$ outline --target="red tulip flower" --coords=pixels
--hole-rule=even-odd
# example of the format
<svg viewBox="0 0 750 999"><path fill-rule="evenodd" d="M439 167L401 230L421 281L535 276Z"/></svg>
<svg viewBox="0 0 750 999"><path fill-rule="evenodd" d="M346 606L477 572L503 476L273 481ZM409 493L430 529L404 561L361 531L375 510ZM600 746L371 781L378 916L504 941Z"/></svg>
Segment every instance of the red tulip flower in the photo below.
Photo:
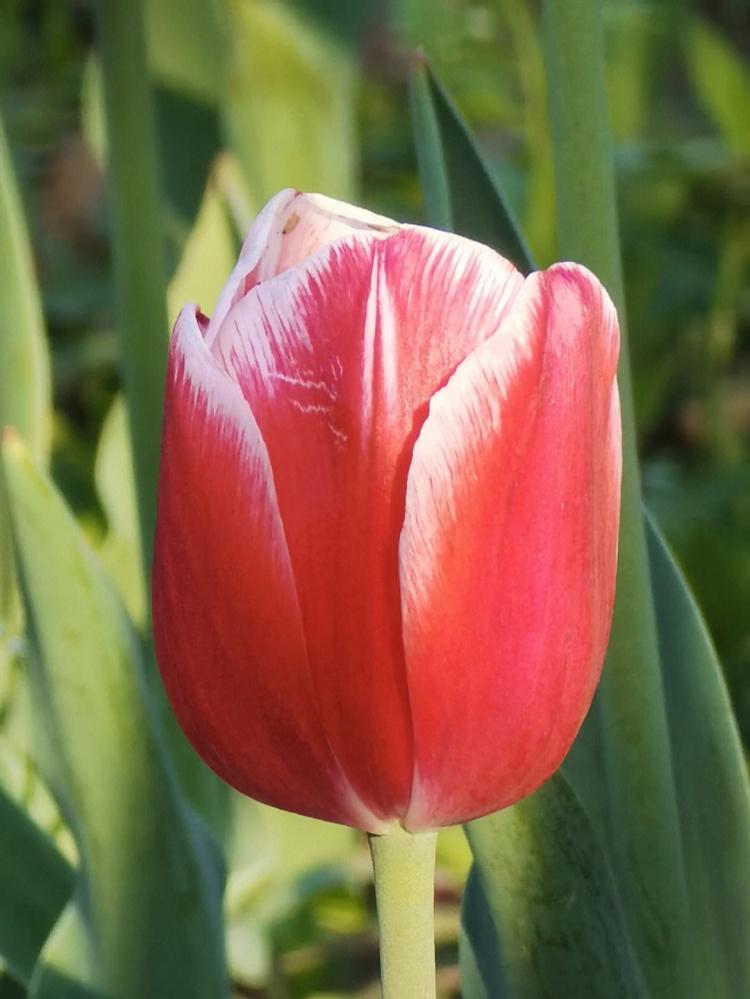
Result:
<svg viewBox="0 0 750 999"><path fill-rule="evenodd" d="M588 709L602 668L613 607L619 512L620 427L616 372L619 337L615 309L599 281L580 265L560 264L525 278L496 251L457 236L392 221L322 197L287 190L277 195L257 218L211 319L189 305L177 320L170 348L153 587L155 636L161 672L178 719L197 751L222 778L246 794L277 807L381 833L399 823L413 832L465 821L514 803L540 785L560 765Z"/></svg>

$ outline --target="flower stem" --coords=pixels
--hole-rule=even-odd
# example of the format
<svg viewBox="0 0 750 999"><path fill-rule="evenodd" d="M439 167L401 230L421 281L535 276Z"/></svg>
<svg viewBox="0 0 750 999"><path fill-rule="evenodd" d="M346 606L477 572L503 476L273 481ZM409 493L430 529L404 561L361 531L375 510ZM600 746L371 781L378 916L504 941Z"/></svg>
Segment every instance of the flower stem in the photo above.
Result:
<svg viewBox="0 0 750 999"><path fill-rule="evenodd" d="M411 834L398 827L386 835L371 835L369 839L373 865L380 937L381 978L383 999L436 999L434 927L434 875L437 832Z"/></svg>

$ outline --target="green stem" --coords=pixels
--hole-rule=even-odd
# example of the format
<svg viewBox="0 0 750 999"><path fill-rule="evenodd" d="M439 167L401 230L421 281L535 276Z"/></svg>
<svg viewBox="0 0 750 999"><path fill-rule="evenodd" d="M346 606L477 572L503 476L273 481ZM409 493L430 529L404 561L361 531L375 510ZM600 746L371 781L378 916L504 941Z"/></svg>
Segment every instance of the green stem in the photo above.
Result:
<svg viewBox="0 0 750 999"><path fill-rule="evenodd" d="M155 524L161 420L166 361L167 319L165 293L165 272L154 123L144 36L141 0L99 0L97 7L107 124L109 187L117 298L117 322L121 361L133 450L145 572L149 571Z"/></svg>
<svg viewBox="0 0 750 999"><path fill-rule="evenodd" d="M617 592L611 640L598 700L602 716L607 778L607 804L616 863L630 925L655 995L679 995L678 976L685 933L687 907L678 816L659 660L659 651L644 530L616 206L615 185L607 117L603 30L599 0L544 0L545 53L548 77L556 182L556 198L561 257L587 265L609 289L619 313L622 341L619 375L623 434L623 480Z"/></svg>
<svg viewBox="0 0 750 999"><path fill-rule="evenodd" d="M369 838L374 872L380 939L381 977L383 999L433 999L436 995L434 930L434 875L437 832L411 834L399 828L390 833Z"/></svg>

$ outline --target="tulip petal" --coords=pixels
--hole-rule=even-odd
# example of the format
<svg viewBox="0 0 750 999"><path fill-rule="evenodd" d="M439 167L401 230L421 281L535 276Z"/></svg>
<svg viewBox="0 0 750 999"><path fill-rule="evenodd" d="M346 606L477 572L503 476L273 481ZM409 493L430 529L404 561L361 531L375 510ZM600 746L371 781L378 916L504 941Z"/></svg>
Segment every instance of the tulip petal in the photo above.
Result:
<svg viewBox="0 0 750 999"><path fill-rule="evenodd" d="M226 781L254 798L302 813L377 831L382 824L363 807L345 781L328 744L318 715L294 582L266 450L250 411L237 387L218 366L207 350L194 306L180 314L171 343L164 430L153 585L155 639L162 676L181 725L206 762Z"/></svg>
<svg viewBox="0 0 750 999"><path fill-rule="evenodd" d="M326 733L350 783L372 811L385 818L402 817L408 805L413 775L412 737L402 640L397 543L403 522L406 476L412 447L433 391L443 385L461 360L496 330L523 279L510 263L486 248L452 235L406 226L383 240L366 231L338 240L299 266L253 288L229 313L211 349L238 382L256 418L268 452L294 574L315 687Z"/></svg>
<svg viewBox="0 0 750 999"><path fill-rule="evenodd" d="M255 220L244 242L239 259L217 303L206 333L206 343L211 346L231 307L254 286L300 264L312 254L338 239L354 232L365 232L382 237L398 230L400 226L392 220L357 207L317 194L309 194L286 188L272 198Z"/></svg>
<svg viewBox="0 0 750 999"><path fill-rule="evenodd" d="M495 811L530 793L557 768L576 734L592 698L606 648L614 591L620 472L618 399L615 377L619 338L614 307L597 280L580 266L564 264L528 278L502 328L461 364L445 387L435 395L414 448L408 478L400 557L404 640L415 749L415 781L406 826L412 829L440 826Z"/></svg>

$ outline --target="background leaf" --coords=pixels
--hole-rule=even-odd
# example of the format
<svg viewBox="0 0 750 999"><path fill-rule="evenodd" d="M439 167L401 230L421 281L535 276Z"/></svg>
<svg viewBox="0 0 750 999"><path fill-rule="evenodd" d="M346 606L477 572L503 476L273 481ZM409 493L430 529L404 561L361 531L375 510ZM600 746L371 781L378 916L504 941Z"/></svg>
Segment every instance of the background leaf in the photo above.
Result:
<svg viewBox="0 0 750 999"><path fill-rule="evenodd" d="M227 69L226 120L230 144L242 168L256 211L279 189L289 186L309 191L322 191L331 196L351 201L356 192L355 102L356 75L350 52L297 14L293 5L264 0L226 0L227 27L230 44Z"/></svg>
<svg viewBox="0 0 750 999"><path fill-rule="evenodd" d="M729 148L737 154L746 155L750 152L750 129L748 122L747 110L750 105L750 72L730 43L706 23L696 20L687 32L686 51L688 66L702 104L718 127Z"/></svg>
<svg viewBox="0 0 750 999"><path fill-rule="evenodd" d="M423 189L427 220L431 225L448 229L495 247L524 271L531 269L531 257L520 231L480 152L455 107L422 57L417 56L413 65L411 77L411 101L415 142Z"/></svg>
<svg viewBox="0 0 750 999"><path fill-rule="evenodd" d="M0 958L19 981L27 983L42 945L71 893L74 879L73 870L48 836L37 827L20 807L0 789L0 904Z"/></svg>

